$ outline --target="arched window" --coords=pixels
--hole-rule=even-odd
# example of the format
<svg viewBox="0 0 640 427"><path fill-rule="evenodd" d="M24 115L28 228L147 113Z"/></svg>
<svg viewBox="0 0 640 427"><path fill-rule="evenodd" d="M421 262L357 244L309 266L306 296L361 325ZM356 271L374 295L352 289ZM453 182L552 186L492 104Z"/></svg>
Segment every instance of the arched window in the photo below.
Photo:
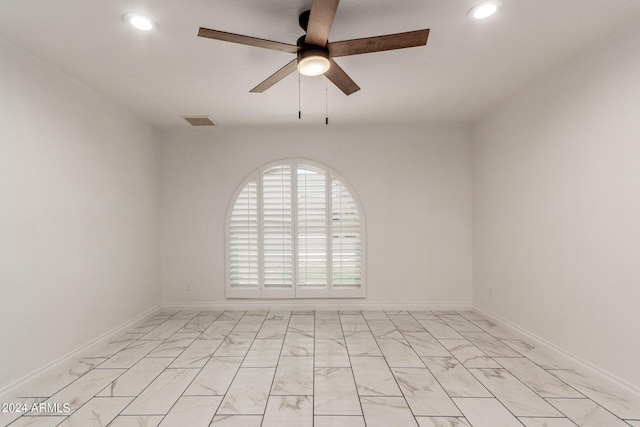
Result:
<svg viewBox="0 0 640 427"><path fill-rule="evenodd" d="M359 203L343 179L327 166L304 160L286 160L267 165L250 175L236 192L227 214L227 298L344 298L365 296L364 221Z"/></svg>

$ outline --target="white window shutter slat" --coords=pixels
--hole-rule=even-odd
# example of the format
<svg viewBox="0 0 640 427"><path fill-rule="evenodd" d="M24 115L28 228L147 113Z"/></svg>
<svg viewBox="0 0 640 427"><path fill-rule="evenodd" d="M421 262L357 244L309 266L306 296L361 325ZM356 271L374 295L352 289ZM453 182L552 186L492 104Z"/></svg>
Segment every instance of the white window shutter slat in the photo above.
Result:
<svg viewBox="0 0 640 427"><path fill-rule="evenodd" d="M297 240L298 262L298 289L320 288L325 290L328 286L327 265L327 207L326 184L326 173L322 169L306 165L298 165L297 170Z"/></svg>
<svg viewBox="0 0 640 427"><path fill-rule="evenodd" d="M270 168L262 174L262 198L263 210L262 214L263 244L263 283L265 288L293 288L293 228L291 182L291 166L287 164Z"/></svg>
<svg viewBox="0 0 640 427"><path fill-rule="evenodd" d="M258 267L259 263L258 242L258 203L257 180L252 180L246 185L237 198L230 216L229 232L230 282L231 288L259 289L259 274Z"/></svg>
<svg viewBox="0 0 640 427"><path fill-rule="evenodd" d="M347 188L336 177L332 177L332 277L333 288L343 288L347 287L356 288L361 287L361 249L360 218L356 202Z"/></svg>

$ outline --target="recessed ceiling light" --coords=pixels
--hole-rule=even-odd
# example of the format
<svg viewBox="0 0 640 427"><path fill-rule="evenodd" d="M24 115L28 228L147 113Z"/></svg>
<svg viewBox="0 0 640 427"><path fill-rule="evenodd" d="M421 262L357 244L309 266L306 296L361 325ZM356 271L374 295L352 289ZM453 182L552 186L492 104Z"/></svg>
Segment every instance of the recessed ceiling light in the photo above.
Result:
<svg viewBox="0 0 640 427"><path fill-rule="evenodd" d="M131 25L137 29L143 31L148 31L152 29L157 26L157 23L151 18L147 16L137 13L130 12L123 15L123 20Z"/></svg>
<svg viewBox="0 0 640 427"><path fill-rule="evenodd" d="M483 2L476 5L468 11L468 16L474 18L472 19L481 20L487 18L495 14L504 4L501 0L489 0Z"/></svg>

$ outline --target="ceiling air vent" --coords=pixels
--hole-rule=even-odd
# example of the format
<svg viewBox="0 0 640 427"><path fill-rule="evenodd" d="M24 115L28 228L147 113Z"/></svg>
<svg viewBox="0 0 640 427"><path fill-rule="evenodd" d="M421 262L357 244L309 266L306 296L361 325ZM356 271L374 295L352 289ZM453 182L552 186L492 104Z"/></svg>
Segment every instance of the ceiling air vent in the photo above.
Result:
<svg viewBox="0 0 640 427"><path fill-rule="evenodd" d="M215 126L215 123L207 116L182 116L185 120L193 126Z"/></svg>

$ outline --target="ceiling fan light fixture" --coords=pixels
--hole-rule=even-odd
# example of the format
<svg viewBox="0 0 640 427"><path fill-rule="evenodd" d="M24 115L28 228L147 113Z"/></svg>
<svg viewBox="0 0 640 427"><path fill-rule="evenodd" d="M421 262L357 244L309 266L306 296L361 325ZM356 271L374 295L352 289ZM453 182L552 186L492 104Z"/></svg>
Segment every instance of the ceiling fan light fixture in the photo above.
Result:
<svg viewBox="0 0 640 427"><path fill-rule="evenodd" d="M489 0L478 4L469 10L468 16L476 20L480 20L485 19L493 15L500 9L505 5L501 0Z"/></svg>
<svg viewBox="0 0 640 427"><path fill-rule="evenodd" d="M157 23L151 18L147 16L137 13L132 12L128 12L123 15L123 20L131 25L135 28L142 31L149 31L156 27L157 27Z"/></svg>
<svg viewBox="0 0 640 427"><path fill-rule="evenodd" d="M329 55L326 49L303 49L298 54L298 69L301 74L307 76L317 76L326 73L330 67Z"/></svg>

